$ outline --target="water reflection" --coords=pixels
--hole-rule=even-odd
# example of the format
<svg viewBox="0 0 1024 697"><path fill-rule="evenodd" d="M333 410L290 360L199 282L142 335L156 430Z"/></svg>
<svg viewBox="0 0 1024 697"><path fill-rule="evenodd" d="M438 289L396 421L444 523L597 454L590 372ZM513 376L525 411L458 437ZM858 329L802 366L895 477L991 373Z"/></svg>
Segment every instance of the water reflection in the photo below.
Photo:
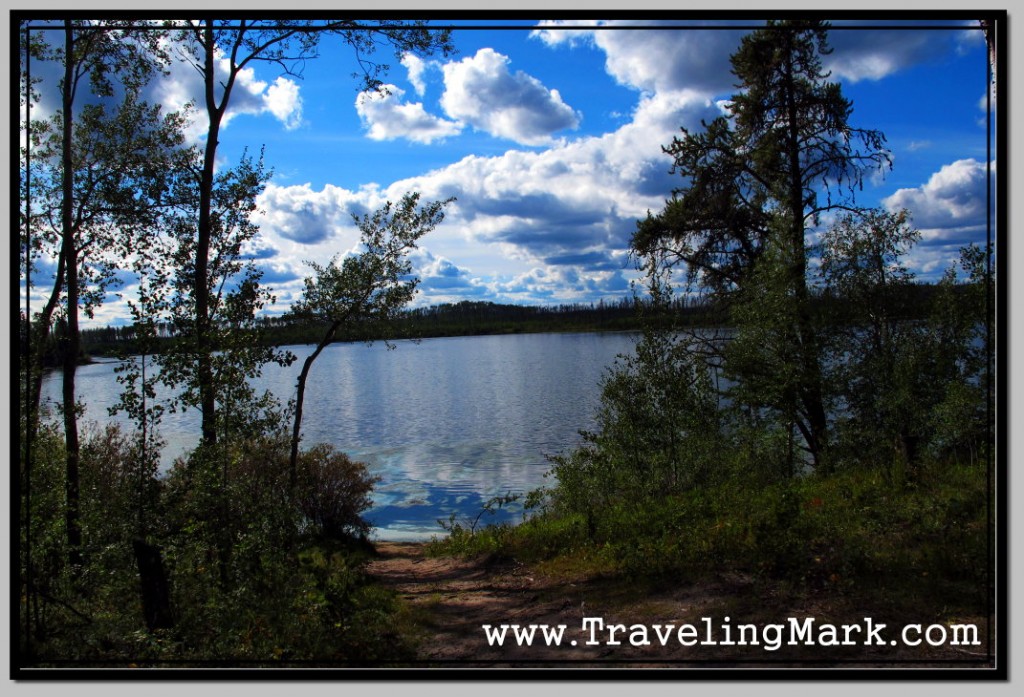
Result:
<svg viewBox="0 0 1024 697"><path fill-rule="evenodd" d="M391 351L383 345L341 344L328 347L316 361L308 382L303 426L304 444L326 442L368 464L373 474L381 477L368 518L377 526L378 537L396 539L417 539L441 532L436 519L447 519L452 512L473 518L489 498L509 492L523 492L546 483L543 475L550 467L545 456L563 451L579 441L578 430L592 427L599 396L599 381L618 353L632 352L635 335L623 333L596 334L539 334L428 339L418 344L400 343ZM102 423L112 420L106 410L116 402L119 389L113 363L86 365L77 373L81 397L86 407L86 419ZM164 457L165 467L195 444L199 433L199 415L194 411L165 415L160 431L168 444ZM270 390L283 401L292 397L300 363L312 348L291 347L300 360L288 369L269 367L258 386ZM48 376L44 396L59 402L60 375ZM488 520L513 520L522 514L515 505Z"/></svg>

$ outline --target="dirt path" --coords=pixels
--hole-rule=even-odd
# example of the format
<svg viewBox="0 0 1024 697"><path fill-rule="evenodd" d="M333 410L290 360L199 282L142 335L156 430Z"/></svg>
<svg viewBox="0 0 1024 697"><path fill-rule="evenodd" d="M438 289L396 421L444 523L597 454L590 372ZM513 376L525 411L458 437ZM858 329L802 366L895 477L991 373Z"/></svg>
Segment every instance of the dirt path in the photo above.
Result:
<svg viewBox="0 0 1024 697"><path fill-rule="evenodd" d="M379 557L369 565L370 573L406 600L423 634L419 647L419 659L438 665L499 667L503 666L575 668L599 665L607 667L692 668L779 667L786 664L804 667L869 667L861 661L879 661L879 667L900 667L889 662L906 658L916 663L922 660L963 661L977 665L978 653L949 649L866 648L786 647L770 652L761 646L682 646L674 630L663 646L652 628L691 624L703 628L702 619L711 617L718 624L731 615L735 625L750 621L761 625L794 617L813 617L817 623L840 623L845 613L824 600L804 599L794 604L764 595L744 579L679 584L668 588L640 588L625 579L593 577L549 576L511 560L491 558L466 559L426 557L423 544L383 542L377 544ZM531 625L565 626L559 645L548 645L539 629L531 645L519 645L510 627L501 646L489 642L482 625L518 625L524 629ZM634 646L630 640L636 624L646 626L650 645ZM595 631L584 627L584 618L602 618L606 628ZM626 626L610 637L607 626L614 623ZM716 625L716 639L722 639L721 627ZM853 666L845 662L851 658L859 662Z"/></svg>
<svg viewBox="0 0 1024 697"><path fill-rule="evenodd" d="M490 558L466 559L426 557L424 545L414 543L378 543L379 558L370 564L370 573L397 592L413 609L426 634L420 646L420 660L469 666L586 667L596 665L622 667L645 666L666 668L664 661L697 661L708 657L673 640L663 647L652 634L652 646L632 646L625 628L611 638L620 644L612 644L607 630L584 628L584 618L599 617L606 624L681 624L703 614L720 614L720 602L734 593L734 584L688 585L669 591L653 592L622 579L560 575L556 578L511 560ZM501 646L488 641L483 626L519 625L523 629L530 625L565 626L560 643L548 645L539 629L531 645L519 645L510 627Z"/></svg>
<svg viewBox="0 0 1024 697"><path fill-rule="evenodd" d="M551 581L541 577L515 562L483 558L471 560L426 557L421 543L378 543L379 558L370 564L369 571L383 583L397 591L412 607L428 634L420 648L421 659L442 662L480 662L505 664L526 661L575 658L577 654L567 654L567 650L544 646L518 647L512 639L503 647L489 646L482 626L508 624L568 624L574 599L568 594L558 592ZM580 615L577 611L573 625L580 626Z"/></svg>

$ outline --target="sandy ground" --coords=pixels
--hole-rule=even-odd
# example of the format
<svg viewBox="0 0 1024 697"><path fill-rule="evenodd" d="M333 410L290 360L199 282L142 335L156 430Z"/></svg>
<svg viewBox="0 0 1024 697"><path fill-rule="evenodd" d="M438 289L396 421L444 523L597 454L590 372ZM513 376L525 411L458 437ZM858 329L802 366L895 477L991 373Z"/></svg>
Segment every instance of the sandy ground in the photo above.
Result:
<svg viewBox="0 0 1024 697"><path fill-rule="evenodd" d="M784 646L768 652L763 635L758 646L685 646L678 640L678 626L692 623L704 638L705 618L712 618L715 641L725 641L723 623L729 623L735 639L741 623L785 622L788 617L814 617L816 624L863 621L863 614L857 618L838 617L826 601L803 600L796 606L782 605L745 579L723 579L697 584L682 582L656 588L640 588L624 579L559 575L556 579L512 560L491 558L464 559L426 557L422 543L378 542L379 558L370 564L370 573L408 602L414 622L420 627L419 658L430 665L454 667L547 667L568 669L598 666L672 671L682 669L729 670L791 666L803 668L861 668L984 667L985 647L864 647ZM489 642L482 625L497 629L502 625L547 625L553 630L565 625L559 645L548 644L539 628L531 645L519 645L510 627L501 646ZM584 618L601 618L605 628L584 627ZM609 625L626 625L610 636ZM890 626L885 633L886 639L899 634ZM655 631L656 625L667 639L663 645ZM765 616L765 606L774 608ZM982 642L987 633L981 626Z"/></svg>

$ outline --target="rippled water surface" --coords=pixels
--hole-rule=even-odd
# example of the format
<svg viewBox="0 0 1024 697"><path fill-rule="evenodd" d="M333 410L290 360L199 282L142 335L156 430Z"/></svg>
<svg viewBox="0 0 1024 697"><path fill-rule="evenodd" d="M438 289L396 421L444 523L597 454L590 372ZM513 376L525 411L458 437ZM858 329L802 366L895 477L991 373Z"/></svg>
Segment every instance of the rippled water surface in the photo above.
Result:
<svg viewBox="0 0 1024 697"><path fill-rule="evenodd" d="M599 396L599 381L618 354L632 352L635 335L622 333L536 334L427 339L418 344L400 343L390 352L383 344L338 344L327 348L316 361L308 381L303 422L304 445L325 441L367 464L382 480L375 490L375 505L368 515L381 538L414 539L440 533L437 518L447 519L451 513L474 518L487 498L510 491L522 492L546 483L543 474L551 468L545 456L565 451L579 441L578 430L592 427ZM106 409L117 401L118 387L112 362L83 366L76 376L80 397L86 406L86 419L102 423L110 420ZM165 416L161 432L168 444L165 463L194 445L199 435L198 411ZM286 370L274 367L267 370L260 384L283 400L292 397L299 369L311 346L290 347L299 360ZM56 373L47 380L45 397L59 401L60 377ZM515 509L489 521L521 515Z"/></svg>

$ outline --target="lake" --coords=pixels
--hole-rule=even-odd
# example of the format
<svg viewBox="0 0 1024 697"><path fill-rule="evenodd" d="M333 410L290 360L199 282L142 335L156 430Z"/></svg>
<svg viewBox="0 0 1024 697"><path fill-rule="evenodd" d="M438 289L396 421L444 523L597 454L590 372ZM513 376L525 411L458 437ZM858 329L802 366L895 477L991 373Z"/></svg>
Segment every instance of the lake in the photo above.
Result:
<svg viewBox="0 0 1024 697"><path fill-rule="evenodd" d="M372 473L382 478L374 492L374 505L367 515L379 539L409 540L424 539L442 532L437 520L451 515L474 518L489 498L509 492L523 492L551 482L543 476L551 468L546 456L566 451L580 441L578 430L592 428L600 394L599 382L618 354L632 353L636 333L578 333L483 336L427 339L418 344L400 341L392 351L383 344L336 344L325 349L315 363L308 380L303 417L303 446L325 441L368 465ZM86 406L85 422L128 421L108 414L107 409L117 402L116 361L81 366L76 377L79 398ZM165 414L159 431L168 444L164 457L165 466L196 443L199 436L199 412ZM257 388L268 389L283 401L293 397L299 369L312 346L292 346L298 360L290 368L268 367ZM45 381L43 400L60 401L60 373L52 373ZM486 521L514 520L521 517L521 509L514 508Z"/></svg>

